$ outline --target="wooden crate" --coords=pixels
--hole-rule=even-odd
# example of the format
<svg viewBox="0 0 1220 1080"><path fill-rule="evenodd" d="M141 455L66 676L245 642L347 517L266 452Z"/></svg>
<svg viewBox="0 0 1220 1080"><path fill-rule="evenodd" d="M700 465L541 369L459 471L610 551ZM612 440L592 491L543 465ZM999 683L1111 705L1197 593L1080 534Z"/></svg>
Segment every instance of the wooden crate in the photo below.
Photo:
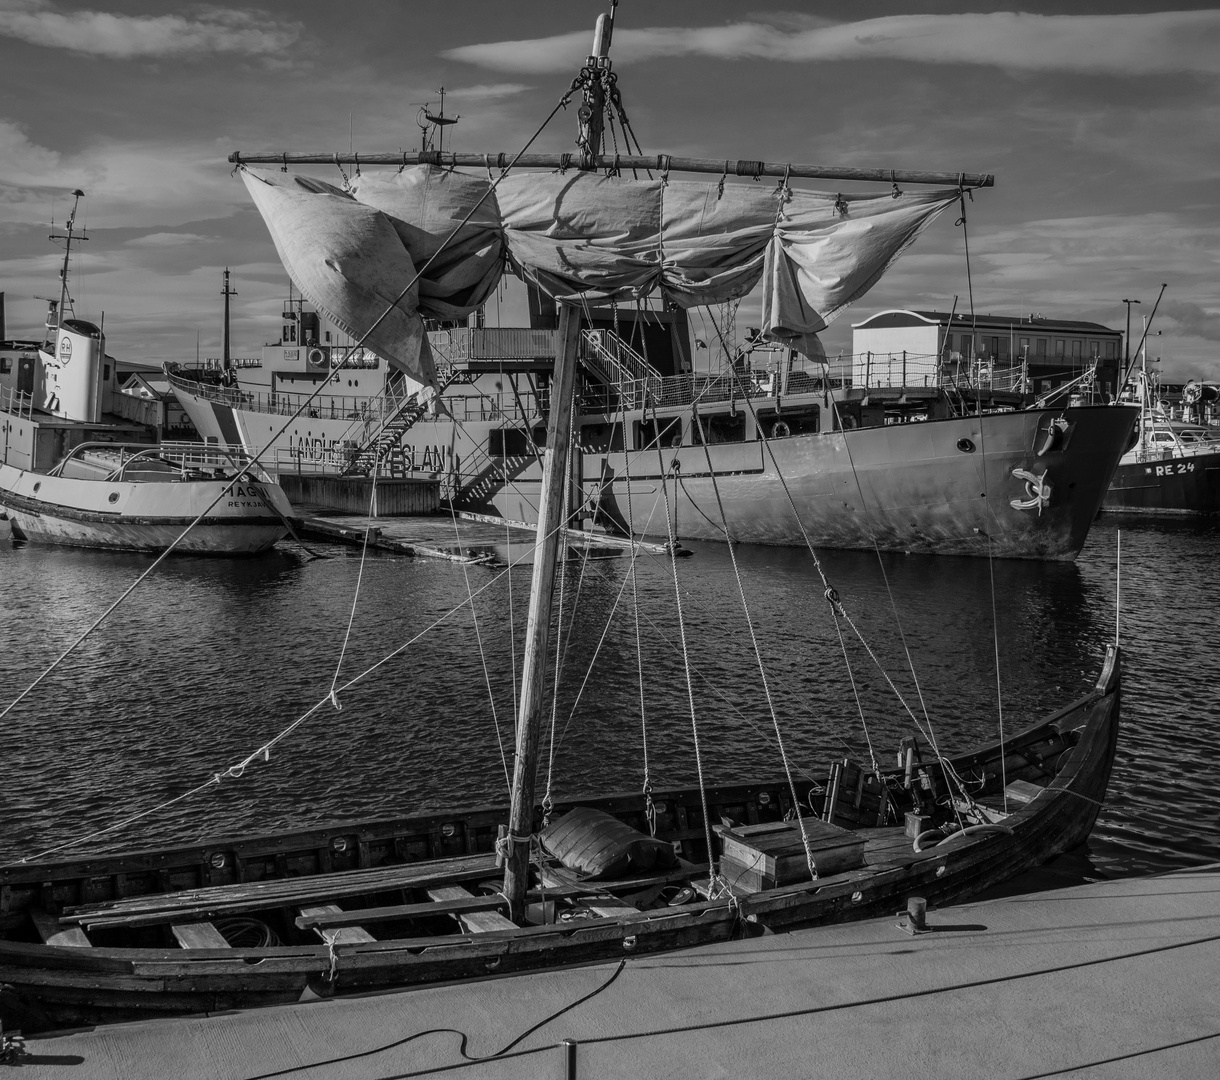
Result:
<svg viewBox="0 0 1220 1080"><path fill-rule="evenodd" d="M721 872L731 885L746 891L755 891L798 881L811 880L800 825L794 820L739 827L721 832L722 849ZM819 877L863 866L864 840L855 833L816 818L801 818Z"/></svg>

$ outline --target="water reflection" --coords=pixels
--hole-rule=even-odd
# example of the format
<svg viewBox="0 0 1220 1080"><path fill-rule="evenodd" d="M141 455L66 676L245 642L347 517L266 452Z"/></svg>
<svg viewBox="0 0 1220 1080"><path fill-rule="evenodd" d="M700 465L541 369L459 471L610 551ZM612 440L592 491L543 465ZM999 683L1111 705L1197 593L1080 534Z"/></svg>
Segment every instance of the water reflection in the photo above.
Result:
<svg viewBox="0 0 1220 1080"><path fill-rule="evenodd" d="M314 560L287 546L252 560L170 559L6 720L8 775L0 791L0 858L28 853L184 791L234 763L327 697L337 670L339 686L403 647L341 696L341 713L327 703L259 765L119 837L117 845L273 828L502 798L527 604L528 565L510 571L383 555L368 559L350 640L342 646L360 563L358 549L324 547L333 558ZM1115 635L1117 526L1103 518L1076 564L829 552L820 561L859 633L895 683L899 701L848 623L836 624L811 556L795 549L739 548L736 573L727 547L702 543L677 567L685 624L685 656L670 562L654 555L639 560L634 590L626 559L571 560L563 584L563 674L553 716L556 750L540 776L556 793L641 787L645 745L654 784L695 780L691 698L708 782L777 773L776 720L795 767L821 780L832 758L848 754L887 763L911 725L907 707L952 749L1031 722L1076 696L1096 677L1104 647ZM1095 830L1090 857L1107 872L1131 872L1220 858L1220 820L1211 802L1208 763L1220 732L1220 704L1205 674L1220 645L1205 583L1213 579L1220 534L1215 525L1149 525L1123 526L1122 637L1127 652L1123 735L1108 803ZM150 563L146 557L0 544L2 593L0 700L7 703L80 634ZM771 705L761 683L749 626L763 654ZM631 598L639 596L639 645Z"/></svg>

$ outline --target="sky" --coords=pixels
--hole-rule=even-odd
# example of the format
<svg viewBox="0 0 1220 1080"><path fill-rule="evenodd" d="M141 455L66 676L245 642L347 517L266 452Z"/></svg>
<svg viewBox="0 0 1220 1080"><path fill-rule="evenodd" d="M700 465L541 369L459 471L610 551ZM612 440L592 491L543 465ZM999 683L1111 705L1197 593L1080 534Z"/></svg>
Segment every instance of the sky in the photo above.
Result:
<svg viewBox="0 0 1220 1080"><path fill-rule="evenodd" d="M878 284L822 334L828 352L851 351L851 324L892 306L1022 316L1034 313L1124 328L1130 299L1135 340L1165 283L1148 350L1169 381L1220 376L1220 9L1183 3L1167 8L1124 0L1021 4L852 1L765 6L716 0L621 1L611 55L631 122L646 153L995 174L996 186L976 193L963 227L944 214ZM85 190L79 218L90 236L74 259L70 285L78 316L104 322L110 354L150 362L218 355L222 329L221 271L232 269L234 354L251 355L276 336L287 280L265 228L226 159L230 151L386 152L419 148L418 109L445 88L445 113L461 115L446 145L461 151L514 153L550 112L589 51L594 21L610 0L300 1L245 5L45 0L0 0L0 276L10 337L38 337L63 252L47 236L62 227L75 187ZM553 120L534 148L559 153L573 148L574 108ZM311 166L301 170L341 183L337 167ZM748 297L738 316L742 332L759 303Z"/></svg>

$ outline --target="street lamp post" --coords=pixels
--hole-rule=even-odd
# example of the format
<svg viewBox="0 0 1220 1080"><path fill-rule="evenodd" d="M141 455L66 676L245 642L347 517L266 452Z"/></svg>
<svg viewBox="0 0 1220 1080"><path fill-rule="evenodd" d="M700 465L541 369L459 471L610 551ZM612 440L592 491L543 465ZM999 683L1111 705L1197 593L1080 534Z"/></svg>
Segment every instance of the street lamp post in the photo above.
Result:
<svg viewBox="0 0 1220 1080"><path fill-rule="evenodd" d="M1124 368L1129 370L1130 364L1130 330L1131 304L1139 304L1140 300L1126 299L1121 300L1126 306L1126 322L1125 349Z"/></svg>

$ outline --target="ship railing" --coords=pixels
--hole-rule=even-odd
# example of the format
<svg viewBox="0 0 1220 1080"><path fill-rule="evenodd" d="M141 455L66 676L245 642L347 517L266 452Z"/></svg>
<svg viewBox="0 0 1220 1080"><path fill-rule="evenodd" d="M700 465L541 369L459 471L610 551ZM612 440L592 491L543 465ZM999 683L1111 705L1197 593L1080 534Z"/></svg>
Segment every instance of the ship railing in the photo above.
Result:
<svg viewBox="0 0 1220 1080"><path fill-rule="evenodd" d="M450 363L463 364L473 361L503 361L507 362L553 360L556 354L556 329L476 327L458 327L453 329L429 332L429 344Z"/></svg>
<svg viewBox="0 0 1220 1080"><path fill-rule="evenodd" d="M340 419L369 424L378 423L389 413L397 409L398 403L394 398L383 395L367 396L324 394L315 397L307 393L278 391L270 392L253 392L194 380L174 372L167 372L171 385L203 399L248 411L283 416L292 416L300 410L302 416L307 418Z"/></svg>
<svg viewBox="0 0 1220 1080"><path fill-rule="evenodd" d="M11 387L0 386L0 412L22 419L32 419L34 397L32 393L21 391Z"/></svg>

